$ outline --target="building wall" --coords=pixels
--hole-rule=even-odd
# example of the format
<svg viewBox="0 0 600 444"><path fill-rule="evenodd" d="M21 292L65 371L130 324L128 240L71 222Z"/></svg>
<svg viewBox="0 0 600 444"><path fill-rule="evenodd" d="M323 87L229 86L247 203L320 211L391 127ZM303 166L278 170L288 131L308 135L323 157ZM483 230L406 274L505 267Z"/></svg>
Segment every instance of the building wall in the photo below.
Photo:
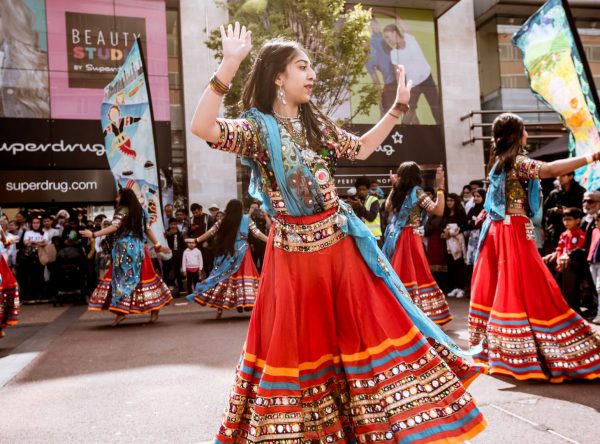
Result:
<svg viewBox="0 0 600 444"><path fill-rule="evenodd" d="M484 178L484 166L483 145L479 142L463 146L462 142L469 139L469 129L467 121L460 122L460 117L471 111L480 109L480 93L475 23L473 13L473 0L462 0L438 19L438 38L444 121L448 185L449 191L460 193L463 185L474 179Z"/></svg>
<svg viewBox="0 0 600 444"><path fill-rule="evenodd" d="M209 33L220 25L227 22L227 12L212 0L180 0L182 55L186 137L189 203L200 203L206 210L211 203L217 203L222 209L230 199L237 197L236 160L234 155L210 149L206 143L191 133L190 126L197 102L212 75L218 66L212 52L204 45Z"/></svg>

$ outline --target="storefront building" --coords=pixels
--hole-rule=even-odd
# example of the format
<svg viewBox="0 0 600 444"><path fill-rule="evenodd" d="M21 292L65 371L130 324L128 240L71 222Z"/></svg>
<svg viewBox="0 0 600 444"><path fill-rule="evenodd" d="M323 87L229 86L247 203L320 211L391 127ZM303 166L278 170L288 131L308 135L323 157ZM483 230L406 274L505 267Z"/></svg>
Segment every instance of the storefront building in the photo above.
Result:
<svg viewBox="0 0 600 444"><path fill-rule="evenodd" d="M227 21L227 12L213 0L15 0L0 4L0 204L3 208L89 206L92 213L113 202L115 187L106 159L99 113L104 86L111 80L128 50L134 36L138 36L144 46L155 120L155 133L163 202L181 206L218 204L222 209L230 198L243 197L248 175L234 156L212 150L190 132L190 123L198 99L219 63L205 44L211 31ZM367 161L341 162L335 176L342 195L360 174L378 179L385 189L389 187L389 174L404 160L416 160L431 176L437 164L446 165L449 191L459 192L464 184L484 177L486 148L485 136L492 114L470 121L460 118L479 110L528 110L542 108L528 88L519 53L510 42L511 35L544 1L444 0L368 0L361 3L373 11L370 61L364 71L364 82L379 83L382 91L380 104L351 119L351 130L362 134L380 118L388 104L393 77L389 76L391 63L405 63L397 41L401 37L411 44L420 62L407 67L408 78L415 84L416 110L392 131L389 137ZM600 84L600 3L570 0L596 85ZM562 128L553 114L526 114L527 121L549 123L540 130L559 135ZM352 91L349 102L336 111L337 118L352 116ZM12 40L27 45L27 52L11 46ZM540 138L533 146L542 146L553 138ZM26 23L15 23L16 17L25 17Z"/></svg>

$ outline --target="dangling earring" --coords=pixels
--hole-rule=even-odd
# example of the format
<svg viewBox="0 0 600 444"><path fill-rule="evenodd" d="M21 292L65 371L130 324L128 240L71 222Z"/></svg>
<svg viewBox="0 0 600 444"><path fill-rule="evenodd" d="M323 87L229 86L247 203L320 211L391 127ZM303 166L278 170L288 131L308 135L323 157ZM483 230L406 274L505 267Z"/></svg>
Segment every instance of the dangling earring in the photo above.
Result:
<svg viewBox="0 0 600 444"><path fill-rule="evenodd" d="M287 105L287 101L285 99L285 93L282 87L283 86L280 86L278 94L278 96L283 105Z"/></svg>

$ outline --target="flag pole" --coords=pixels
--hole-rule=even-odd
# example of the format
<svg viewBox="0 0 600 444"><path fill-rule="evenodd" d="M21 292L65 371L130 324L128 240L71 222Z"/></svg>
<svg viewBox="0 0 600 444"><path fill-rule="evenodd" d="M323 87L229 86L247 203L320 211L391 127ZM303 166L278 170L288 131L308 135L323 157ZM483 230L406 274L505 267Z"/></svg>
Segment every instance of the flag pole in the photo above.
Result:
<svg viewBox="0 0 600 444"><path fill-rule="evenodd" d="M147 88L148 101L151 123L153 141L155 154L157 175L157 185L159 198L160 210L160 214L162 215L163 204L162 195L160 171L158 163L159 158L158 154L157 141L153 109L153 106L151 94L151 89L149 83L149 78L146 66L144 52L140 38L136 37L135 39L138 45L142 66L144 78Z"/></svg>

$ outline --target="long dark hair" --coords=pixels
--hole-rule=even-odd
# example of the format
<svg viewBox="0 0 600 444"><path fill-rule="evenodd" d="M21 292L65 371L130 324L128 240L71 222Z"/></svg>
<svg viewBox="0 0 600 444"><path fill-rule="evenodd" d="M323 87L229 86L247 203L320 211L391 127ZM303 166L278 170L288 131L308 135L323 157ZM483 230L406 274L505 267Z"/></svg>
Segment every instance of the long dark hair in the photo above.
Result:
<svg viewBox="0 0 600 444"><path fill-rule="evenodd" d="M454 202L454 213L455 214L451 215L451 210L446 204L444 210L444 224L453 223L457 223L461 228L466 222L467 218L465 210L459 195L455 193L450 193L446 195L446 199L451 198Z"/></svg>
<svg viewBox="0 0 600 444"><path fill-rule="evenodd" d="M218 231L215 237L214 253L217 255L229 254L233 255L235 252L235 242L240 225L243 213L243 204L240 200L232 199L228 203L225 209L225 215L221 223Z"/></svg>
<svg viewBox="0 0 600 444"><path fill-rule="evenodd" d="M400 164L397 170L397 174L398 178L393 187L394 192L391 199L393 211L399 211L407 195L413 187L422 184L422 179L421 170L418 164L412 161L408 161Z"/></svg>
<svg viewBox="0 0 600 444"><path fill-rule="evenodd" d="M124 220L120 230L123 232L130 232L143 239L143 234L145 230L145 224L143 220L143 209L139 201L137 196L133 190L129 188L122 188L119 192L120 199L119 200L119 207L124 207L128 208L128 215Z"/></svg>
<svg viewBox="0 0 600 444"><path fill-rule="evenodd" d="M495 172L499 172L503 170L507 171L511 169L517 155L522 148L521 143L524 130L524 124L522 119L518 115L511 113L503 113L495 118L492 125L492 144L488 169L489 172L498 159L498 167Z"/></svg>
<svg viewBox="0 0 600 444"><path fill-rule="evenodd" d="M242 112L254 107L265 114L273 114L273 104L278 96L275 82L278 75L285 72L287 66L300 51L306 52L298 42L276 37L265 42L260 49L255 59L249 75L244 85L240 106ZM306 130L308 144L312 150L319 151L321 144L321 128L323 123L333 129L335 125L310 101L300 106L300 118Z"/></svg>

